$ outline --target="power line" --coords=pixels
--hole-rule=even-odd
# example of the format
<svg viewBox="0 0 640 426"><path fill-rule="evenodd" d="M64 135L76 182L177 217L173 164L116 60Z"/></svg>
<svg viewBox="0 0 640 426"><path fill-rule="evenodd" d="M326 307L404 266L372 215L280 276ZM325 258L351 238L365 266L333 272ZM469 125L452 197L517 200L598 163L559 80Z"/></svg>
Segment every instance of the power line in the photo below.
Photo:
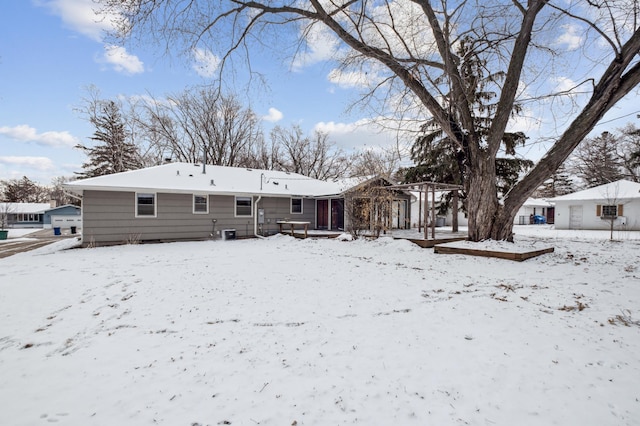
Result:
<svg viewBox="0 0 640 426"><path fill-rule="evenodd" d="M600 122L593 127L595 127L612 122L629 116L640 113L640 111L636 111L616 118L611 119L606 121ZM640 118L640 116L637 117Z"/></svg>

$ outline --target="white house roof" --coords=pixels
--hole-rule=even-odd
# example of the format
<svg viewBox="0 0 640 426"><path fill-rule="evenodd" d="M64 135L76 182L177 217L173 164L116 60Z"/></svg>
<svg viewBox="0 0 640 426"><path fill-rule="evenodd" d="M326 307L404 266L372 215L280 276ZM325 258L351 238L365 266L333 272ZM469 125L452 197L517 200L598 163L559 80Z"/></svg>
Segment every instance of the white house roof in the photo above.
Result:
<svg viewBox="0 0 640 426"><path fill-rule="evenodd" d="M86 190L185 193L241 195L298 196L316 196L334 195L342 193L341 186L336 182L329 182L315 179L294 173L267 170L218 166L186 163L169 163L163 165L142 169L68 182L64 186L67 190L79 194Z"/></svg>
<svg viewBox="0 0 640 426"><path fill-rule="evenodd" d="M37 214L44 213L44 211L50 209L50 203L0 203L0 212L5 212L13 214Z"/></svg>
<svg viewBox="0 0 640 426"><path fill-rule="evenodd" d="M529 198L524 202L523 206L526 207L552 207L553 205L548 200L544 199L533 198Z"/></svg>
<svg viewBox="0 0 640 426"><path fill-rule="evenodd" d="M572 201L595 200L608 200L613 202L618 200L629 199L636 199L640 198L640 183L638 183L626 180L621 180L614 182L588 189L550 199L550 201Z"/></svg>

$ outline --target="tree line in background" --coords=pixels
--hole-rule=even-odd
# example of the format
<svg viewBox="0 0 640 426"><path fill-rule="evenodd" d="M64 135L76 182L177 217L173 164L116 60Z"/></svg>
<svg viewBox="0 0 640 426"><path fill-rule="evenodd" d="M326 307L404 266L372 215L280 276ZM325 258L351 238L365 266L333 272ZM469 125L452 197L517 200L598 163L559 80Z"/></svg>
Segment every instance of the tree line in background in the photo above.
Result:
<svg viewBox="0 0 640 426"><path fill-rule="evenodd" d="M80 110L81 114L95 127L95 133L89 138L92 144L76 146L88 155L82 171L77 173L78 177L87 178L157 165L170 161L198 163L204 161L213 165L256 168L269 170L274 169L297 173L323 180L366 174L389 174L396 168L398 156L391 152L370 150L347 154L333 143L326 132L316 131L310 137L296 124L288 128L275 126L266 138L261 125L261 120L250 107L246 107L233 95L223 94L209 87L188 88L181 93L168 95L162 99L151 96L126 100L101 99L97 90L92 87Z"/></svg>
<svg viewBox="0 0 640 426"><path fill-rule="evenodd" d="M73 177L57 177L47 186L32 181L27 177L0 181L0 197L7 202L48 202L55 199L57 205L78 204L77 200L64 193L62 184L73 179L99 176L161 164L167 161L201 162L205 157L208 164L289 171L322 180L357 176L380 175L402 183L426 181L461 184L464 180L465 167L455 153L455 145L433 120L425 122L410 152L415 166L399 167L400 157L396 152L367 150L349 154L336 147L327 133L317 131L309 138L299 126L273 128L267 140L262 131L259 118L250 108L244 107L234 95L222 95L208 88L195 88L162 99L141 98L125 103L118 99L101 99L96 89L91 89L80 110L95 129L89 144L76 146L88 156L82 171ZM640 130L632 123L623 128L583 140L571 157L540 186L533 195L539 198L549 198L623 179L640 182ZM522 175L532 167L533 161L516 157L515 146L524 144L527 138L523 133L504 133L504 156L496 159L497 176L496 184L499 194L505 195ZM489 108L483 101L487 96L482 80L478 79L476 102L478 108ZM440 207L444 209L451 207L451 194L445 194ZM488 132L490 121L479 121L476 125L480 131ZM462 190L460 204L464 210L466 193Z"/></svg>
<svg viewBox="0 0 640 426"><path fill-rule="evenodd" d="M79 199L71 197L64 192L62 185L74 178L61 176L53 178L50 185L41 185L25 176L19 179L0 180L0 202L40 203L48 203L52 201L58 206L69 204L80 205Z"/></svg>

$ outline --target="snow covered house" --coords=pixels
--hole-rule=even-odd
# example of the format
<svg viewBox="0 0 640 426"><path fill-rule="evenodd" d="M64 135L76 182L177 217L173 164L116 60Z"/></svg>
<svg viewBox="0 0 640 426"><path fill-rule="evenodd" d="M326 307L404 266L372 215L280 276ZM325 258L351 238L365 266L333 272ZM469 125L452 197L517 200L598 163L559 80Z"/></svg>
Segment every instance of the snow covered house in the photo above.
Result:
<svg viewBox="0 0 640 426"><path fill-rule="evenodd" d="M115 244L131 241L167 241L262 236L278 233L281 222L309 225L309 229L342 231L346 228L345 196L351 189L345 187L345 181L324 181L289 172L183 163L169 163L160 166L68 182L64 185L66 190L82 198L82 236L84 245L98 245Z"/></svg>
<svg viewBox="0 0 640 426"><path fill-rule="evenodd" d="M6 215L6 222L8 227L33 228L41 228L43 225L43 219L46 210L50 208L50 203L24 203L2 202L0 205L0 214Z"/></svg>
<svg viewBox="0 0 640 426"><path fill-rule="evenodd" d="M609 229L612 220L615 229L640 230L640 183L633 182L626 180L621 180L611 183L553 198L548 201L555 203L555 229L581 229L598 230Z"/></svg>

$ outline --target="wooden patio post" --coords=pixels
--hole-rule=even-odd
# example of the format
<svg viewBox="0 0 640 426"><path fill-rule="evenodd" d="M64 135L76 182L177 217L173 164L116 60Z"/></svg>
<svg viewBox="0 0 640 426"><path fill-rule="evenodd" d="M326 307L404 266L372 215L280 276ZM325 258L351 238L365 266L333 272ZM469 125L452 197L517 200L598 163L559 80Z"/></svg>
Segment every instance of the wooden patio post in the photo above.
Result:
<svg viewBox="0 0 640 426"><path fill-rule="evenodd" d="M458 214L459 200L459 196L458 189L453 190L452 211L452 232L454 233L458 232Z"/></svg>
<svg viewBox="0 0 640 426"><path fill-rule="evenodd" d="M421 232L422 224L421 225L422 215L422 188L420 188L419 191L419 208L418 225L419 229L418 230L419 234Z"/></svg>
<svg viewBox="0 0 640 426"><path fill-rule="evenodd" d="M432 203L432 222L431 226L432 230L432 238L435 239L435 230L436 220L435 199L435 185L431 185Z"/></svg>
<svg viewBox="0 0 640 426"><path fill-rule="evenodd" d="M428 189L428 185L424 183L423 187L425 192L424 207L424 240L428 239L428 230L427 221L429 213L428 212L428 200L429 196Z"/></svg>

